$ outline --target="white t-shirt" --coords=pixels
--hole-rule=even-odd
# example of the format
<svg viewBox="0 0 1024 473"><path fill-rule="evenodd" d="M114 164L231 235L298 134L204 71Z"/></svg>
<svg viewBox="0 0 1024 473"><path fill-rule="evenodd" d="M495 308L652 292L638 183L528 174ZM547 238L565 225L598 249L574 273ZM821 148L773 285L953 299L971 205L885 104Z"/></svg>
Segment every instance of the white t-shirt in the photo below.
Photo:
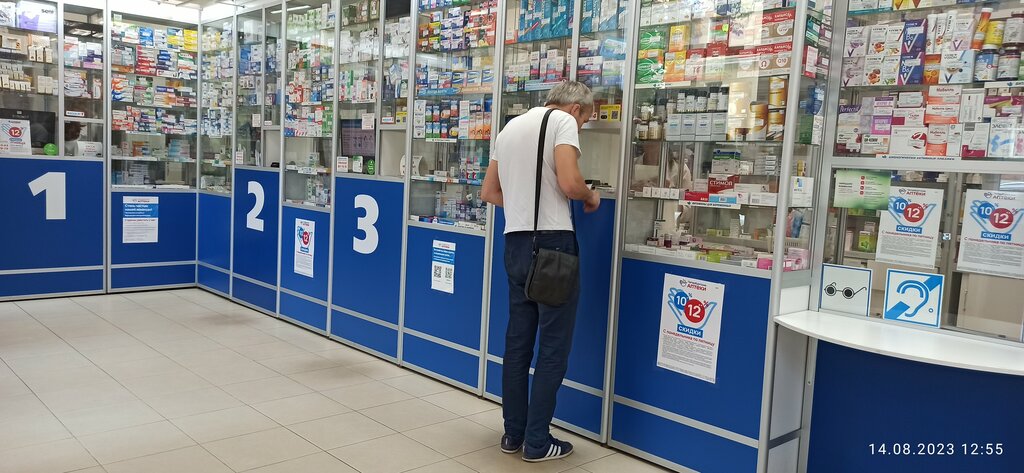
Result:
<svg viewBox="0 0 1024 473"><path fill-rule="evenodd" d="M503 195L505 218L505 234L521 231L533 231L538 136L547 107L535 107L524 114L511 120L498 135L492 159L498 162L499 180ZM554 157L554 147L564 144L574 146L579 157L580 148L577 122L570 114L555 109L549 117L545 141L544 164L542 175L538 230L572 230L572 223L569 211L569 200L561 190L557 181Z"/></svg>

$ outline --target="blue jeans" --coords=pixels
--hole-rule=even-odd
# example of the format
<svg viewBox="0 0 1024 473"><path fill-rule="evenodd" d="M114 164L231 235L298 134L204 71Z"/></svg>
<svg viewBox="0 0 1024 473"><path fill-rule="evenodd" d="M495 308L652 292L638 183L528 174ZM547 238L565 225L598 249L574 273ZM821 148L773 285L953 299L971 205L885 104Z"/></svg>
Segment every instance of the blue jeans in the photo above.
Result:
<svg viewBox="0 0 1024 473"><path fill-rule="evenodd" d="M503 412L505 433L516 439L524 439L532 448L544 448L549 440L549 426L554 413L557 392L566 372L574 328L579 294L578 284L575 292L567 303L558 308L532 302L525 296L525 284L532 261L533 232L515 232L505 236L505 262L509 285L509 318L503 362ZM552 249L572 254L579 253L574 234L569 231L539 232L537 239L538 248ZM540 338L531 393L529 374L539 328Z"/></svg>

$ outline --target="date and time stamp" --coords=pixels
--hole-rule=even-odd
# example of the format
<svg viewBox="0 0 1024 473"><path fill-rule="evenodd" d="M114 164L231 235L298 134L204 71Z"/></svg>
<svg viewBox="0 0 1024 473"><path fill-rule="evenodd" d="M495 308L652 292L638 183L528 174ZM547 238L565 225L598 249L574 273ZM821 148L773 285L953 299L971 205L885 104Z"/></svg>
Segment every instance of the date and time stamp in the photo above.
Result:
<svg viewBox="0 0 1024 473"><path fill-rule="evenodd" d="M941 456L978 457L996 457L1004 455L1005 447L1003 443L985 443L963 442L959 443L949 442L920 442L916 443L900 442L886 442L884 443L871 443L867 445L870 455L875 456L903 457L924 456L937 457Z"/></svg>

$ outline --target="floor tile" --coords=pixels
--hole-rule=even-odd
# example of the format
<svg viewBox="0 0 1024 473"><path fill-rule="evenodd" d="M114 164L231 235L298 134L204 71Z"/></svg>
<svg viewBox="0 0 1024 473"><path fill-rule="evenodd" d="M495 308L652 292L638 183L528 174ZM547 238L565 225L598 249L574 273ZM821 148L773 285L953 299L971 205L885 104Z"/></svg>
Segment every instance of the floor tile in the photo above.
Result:
<svg viewBox="0 0 1024 473"><path fill-rule="evenodd" d="M443 455L403 435L397 434L329 451L329 452L362 473L397 473L439 462L447 459Z"/></svg>
<svg viewBox="0 0 1024 473"><path fill-rule="evenodd" d="M625 472L636 473L650 473L667 472L667 470L644 461L621 453L615 453L590 463L583 464L580 468L592 473L621 473Z"/></svg>
<svg viewBox="0 0 1024 473"><path fill-rule="evenodd" d="M58 414L58 418L73 435L80 436L120 429L156 422L163 421L165 418L138 399L133 401L121 402L110 406L89 408Z"/></svg>
<svg viewBox="0 0 1024 473"><path fill-rule="evenodd" d="M316 351L318 355L337 362L342 366L348 366L377 360L377 357L356 349L342 345L341 347L322 351Z"/></svg>
<svg viewBox="0 0 1024 473"><path fill-rule="evenodd" d="M309 352L305 353L261 360L259 363L281 374L293 374L326 369L338 366L338 363Z"/></svg>
<svg viewBox="0 0 1024 473"><path fill-rule="evenodd" d="M367 376L374 379L379 380L394 378L410 374L411 372L389 361L380 360L370 361L370 362L351 365L350 368Z"/></svg>
<svg viewBox="0 0 1024 473"><path fill-rule="evenodd" d="M450 459L411 470L407 473L476 473L476 471L454 460Z"/></svg>
<svg viewBox="0 0 1024 473"><path fill-rule="evenodd" d="M348 412L351 410L319 393L310 393L261 403L251 406L282 425L289 425Z"/></svg>
<svg viewBox="0 0 1024 473"><path fill-rule="evenodd" d="M286 342L280 340L267 343L233 348L236 352L246 357L255 361L281 357L308 353L306 350Z"/></svg>
<svg viewBox="0 0 1024 473"><path fill-rule="evenodd" d="M362 410L363 414L397 431L406 431L442 422L456 418L455 414L422 400L418 399L409 400Z"/></svg>
<svg viewBox="0 0 1024 473"><path fill-rule="evenodd" d="M358 410L411 399L412 395L378 381L373 381L357 385L321 392L326 396L352 409Z"/></svg>
<svg viewBox="0 0 1024 473"><path fill-rule="evenodd" d="M107 373L115 379L121 381L150 376L162 375L182 370L181 365L166 357L160 357L101 364L100 367Z"/></svg>
<svg viewBox="0 0 1024 473"><path fill-rule="evenodd" d="M393 430L357 412L352 412L291 425L288 428L322 449L328 450L394 434Z"/></svg>
<svg viewBox="0 0 1024 473"><path fill-rule="evenodd" d="M167 420L155 423L80 437L79 440L101 464L106 464L187 447L196 444Z"/></svg>
<svg viewBox="0 0 1024 473"><path fill-rule="evenodd" d="M271 430L249 434L204 444L204 447L235 471L242 471L309 455L318 451L317 447L285 428L280 428Z"/></svg>
<svg viewBox="0 0 1024 473"><path fill-rule="evenodd" d="M242 382L275 377L278 373L251 360L246 360L237 364L210 364L191 368L193 372L199 375L214 385L221 385L234 384Z"/></svg>
<svg viewBox="0 0 1024 473"><path fill-rule="evenodd" d="M236 398L248 404L254 404L313 392L309 388L285 376L279 376L268 378L221 386L221 388Z"/></svg>
<svg viewBox="0 0 1024 473"><path fill-rule="evenodd" d="M232 470L203 448L197 445L185 448L104 465L107 473L232 473Z"/></svg>
<svg viewBox="0 0 1024 473"><path fill-rule="evenodd" d="M343 367L338 367L329 369L306 372L290 375L291 378L314 390L320 391L333 389L360 384L372 381L372 379L349 368Z"/></svg>
<svg viewBox="0 0 1024 473"><path fill-rule="evenodd" d="M114 381L111 377L97 366L91 365L80 367L55 369L23 375L19 374L24 382L36 393L50 392L76 388L108 381Z"/></svg>
<svg viewBox="0 0 1024 473"><path fill-rule="evenodd" d="M144 401L166 418L172 419L234 407L242 405L242 403L219 388L214 387L147 398Z"/></svg>
<svg viewBox="0 0 1024 473"><path fill-rule="evenodd" d="M17 417L0 422L0 450L6 450L65 439L72 437L71 433L66 429L54 415L47 412L46 414Z"/></svg>
<svg viewBox="0 0 1024 473"><path fill-rule="evenodd" d="M7 364L12 370L20 375L62 369L66 369L89 366L94 363L77 352L60 352L62 353L12 359Z"/></svg>
<svg viewBox="0 0 1024 473"><path fill-rule="evenodd" d="M85 349L78 350L94 363L101 366L108 364L146 359L164 357L161 353L140 342L123 346Z"/></svg>
<svg viewBox="0 0 1024 473"><path fill-rule="evenodd" d="M83 469L69 471L68 473L109 473L101 466L96 466Z"/></svg>
<svg viewBox="0 0 1024 473"><path fill-rule="evenodd" d="M428 378L419 374L414 373L403 376L382 380L383 383L390 385L408 393L416 397L420 397L447 391L454 389L450 386Z"/></svg>
<svg viewBox="0 0 1024 473"><path fill-rule="evenodd" d="M113 405L138 399L134 394L126 389L119 383L111 379L91 385L57 391L38 393L39 397L50 410L57 414L89 408L95 408Z"/></svg>
<svg viewBox="0 0 1024 473"><path fill-rule="evenodd" d="M567 463L577 466L592 462L616 453L614 450L603 446L577 435L558 428L552 428L551 434L557 438L562 440L571 442L575 448L571 456L564 458Z"/></svg>
<svg viewBox="0 0 1024 473"><path fill-rule="evenodd" d="M148 343L152 348L162 354L178 361L175 357L187 355L195 356L212 351L225 349L225 347L214 341L207 338L196 338L183 341L179 341Z"/></svg>
<svg viewBox="0 0 1024 473"><path fill-rule="evenodd" d="M211 334L207 336L212 339L221 344L227 347L238 347L263 344L279 341L273 336L261 331L247 327L235 329L221 334Z"/></svg>
<svg viewBox="0 0 1024 473"><path fill-rule="evenodd" d="M0 473L59 473L84 469L97 465L96 461L82 445L76 439L67 439L9 450L0 451Z"/></svg>
<svg viewBox="0 0 1024 473"><path fill-rule="evenodd" d="M68 338L67 343L75 348L75 349L85 351L93 349L103 349L117 347L139 345L140 341L129 334L125 333L89 336Z"/></svg>
<svg viewBox="0 0 1024 473"><path fill-rule="evenodd" d="M246 473L309 473L313 472L334 473L359 473L357 470L353 469L335 457L325 452L321 452L303 457L274 464L251 470L246 471Z"/></svg>
<svg viewBox="0 0 1024 473"><path fill-rule="evenodd" d="M28 394L32 394L31 390L18 378L14 375L8 376L0 377L0 401L19 396Z"/></svg>
<svg viewBox="0 0 1024 473"><path fill-rule="evenodd" d="M428 396L420 397L424 400L443 408L460 416L472 415L491 410L501 406L496 403L478 397L460 390L454 390Z"/></svg>
<svg viewBox="0 0 1024 473"><path fill-rule="evenodd" d="M241 406L232 408L205 413L171 420L177 427L197 442L204 443L227 438L280 427L278 423L270 419L248 406Z"/></svg>
<svg viewBox="0 0 1024 473"><path fill-rule="evenodd" d="M504 421L502 411L501 407L469 416L465 416L466 419L473 421L498 432L504 432Z"/></svg>
<svg viewBox="0 0 1024 473"><path fill-rule="evenodd" d="M204 350L200 351L179 353L168 356L186 368L192 369L202 367L215 367L219 365L230 365L250 362L252 361L230 349L217 344L218 348L211 350ZM212 343L216 343L207 339Z"/></svg>
<svg viewBox="0 0 1024 473"><path fill-rule="evenodd" d="M182 368L176 371L159 375L123 380L122 384L133 393L143 399L147 399L182 392L212 387L212 384L196 374L186 369Z"/></svg>
<svg viewBox="0 0 1024 473"><path fill-rule="evenodd" d="M567 463L563 459L534 463L524 462L519 454L505 454L495 447L488 447L469 454L458 457L455 460L481 473L556 473L571 469L573 466ZM634 473L629 470L620 470L615 473Z"/></svg>
<svg viewBox="0 0 1024 473"><path fill-rule="evenodd" d="M497 448L501 434L469 420L460 418L408 431L403 434L449 457L455 457L473 452L491 446Z"/></svg>
<svg viewBox="0 0 1024 473"><path fill-rule="evenodd" d="M0 422L12 419L23 417L42 416L50 413L50 411L44 403L34 394L29 393L21 395L7 398L0 402Z"/></svg>

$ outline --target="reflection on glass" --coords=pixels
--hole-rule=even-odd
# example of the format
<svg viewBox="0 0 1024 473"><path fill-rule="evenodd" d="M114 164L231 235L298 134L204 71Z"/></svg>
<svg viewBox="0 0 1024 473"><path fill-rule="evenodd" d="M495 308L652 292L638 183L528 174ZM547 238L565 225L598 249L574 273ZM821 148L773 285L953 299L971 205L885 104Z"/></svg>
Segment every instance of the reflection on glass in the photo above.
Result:
<svg viewBox="0 0 1024 473"><path fill-rule="evenodd" d="M263 99L264 64L266 60L263 10L254 10L238 16L238 69L236 130L237 134L236 157L241 156L241 161L236 164L255 165L263 165L262 153Z"/></svg>
<svg viewBox="0 0 1024 473"><path fill-rule="evenodd" d="M202 49L201 68L203 80L201 93L200 116L200 148L202 152L199 188L222 192L230 191L231 167L234 163L231 150L233 131L234 75L234 46L233 17L202 25Z"/></svg>
<svg viewBox="0 0 1024 473"><path fill-rule="evenodd" d="M377 175L376 136L376 105L379 92L378 71L380 55L380 38L379 33L380 15L379 2L375 0L341 0L342 28L338 44L339 56L339 111L338 115L339 129L339 154L336 172L372 175Z"/></svg>
<svg viewBox="0 0 1024 473"><path fill-rule="evenodd" d="M0 123L9 130L0 142L0 153L7 155L46 155L53 156L59 154L57 118L59 85L58 67L57 16L56 4L49 2L38 2L30 6L31 12L16 15L13 3L4 12L7 21L0 22L0 105Z"/></svg>

